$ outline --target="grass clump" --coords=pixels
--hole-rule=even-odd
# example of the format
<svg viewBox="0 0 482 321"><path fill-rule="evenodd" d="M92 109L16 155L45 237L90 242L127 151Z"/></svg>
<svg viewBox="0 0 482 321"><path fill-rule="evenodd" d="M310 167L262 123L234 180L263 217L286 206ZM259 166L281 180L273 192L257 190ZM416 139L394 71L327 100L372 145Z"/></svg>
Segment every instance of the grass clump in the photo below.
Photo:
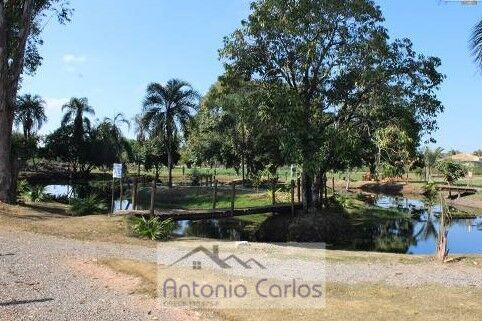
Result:
<svg viewBox="0 0 482 321"><path fill-rule="evenodd" d="M157 217L153 218L139 217L133 217L130 222L133 231L138 237L151 239L152 240L165 240L171 237L172 233L177 228L177 224L171 219L161 220Z"/></svg>
<svg viewBox="0 0 482 321"><path fill-rule="evenodd" d="M75 215L79 215L96 214L104 212L106 209L106 205L95 195L91 195L85 198L78 198L72 199L70 207L70 212Z"/></svg>

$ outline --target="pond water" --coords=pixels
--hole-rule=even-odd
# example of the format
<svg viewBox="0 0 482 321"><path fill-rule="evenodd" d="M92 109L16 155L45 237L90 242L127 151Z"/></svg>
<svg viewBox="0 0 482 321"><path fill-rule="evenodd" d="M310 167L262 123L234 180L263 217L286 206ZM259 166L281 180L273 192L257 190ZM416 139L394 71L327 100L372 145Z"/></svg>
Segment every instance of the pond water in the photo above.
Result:
<svg viewBox="0 0 482 321"><path fill-rule="evenodd" d="M110 182L97 182L94 184L74 184L73 186L68 184L58 184L46 185L44 188L44 194L45 194L55 199L66 199L80 197L85 197L91 194L99 195L104 201L108 206L106 207L110 208L111 196L111 187ZM124 198L122 202L122 210L132 209L132 205L130 199ZM116 194L116 198L114 202L114 210L116 211L121 209L121 203L119 197L119 193L117 190Z"/></svg>
<svg viewBox="0 0 482 321"><path fill-rule="evenodd" d="M394 217L382 217L368 213L361 218L353 218L343 214L332 215L320 214L293 218L281 215L270 215L263 221L250 220L249 217L213 220L191 221L180 221L176 233L180 235L253 242L326 242L327 248L336 249L389 252L396 253L421 254L433 254L436 248L439 226L440 205L428 206L421 200L383 196L374 201L376 206L384 208L391 208L399 210L401 214ZM482 217L467 219L453 219L448 226L448 243L449 253L482 254Z"/></svg>
<svg viewBox="0 0 482 321"><path fill-rule="evenodd" d="M326 242L327 248L349 250L378 251L398 253L421 254L431 254L435 252L439 228L439 216L442 208L437 204L429 206L422 200L399 197L379 196L374 203L377 207L397 209L400 214L390 217L381 217L368 212L358 219L340 214L332 215L320 214L293 218L282 215L269 215L265 218L261 216L243 217L214 220L186 221L178 222L179 226L175 233L181 236L190 236L241 241L262 242ZM482 210L480 218L454 219L448 225L448 243L449 253L482 254ZM44 192L56 198L81 197L94 193L103 197L109 206L110 200L110 182L75 185L73 189L70 185L46 185ZM122 203L122 209L131 209L130 200L124 199ZM120 201L116 194L115 209L120 209Z"/></svg>

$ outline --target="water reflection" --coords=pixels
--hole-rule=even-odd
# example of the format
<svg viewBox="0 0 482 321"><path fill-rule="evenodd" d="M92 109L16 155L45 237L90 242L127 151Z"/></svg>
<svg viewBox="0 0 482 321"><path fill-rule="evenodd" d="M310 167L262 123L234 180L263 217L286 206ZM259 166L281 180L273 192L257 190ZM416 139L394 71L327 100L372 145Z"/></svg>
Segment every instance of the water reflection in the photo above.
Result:
<svg viewBox="0 0 482 321"><path fill-rule="evenodd" d="M401 210L402 214L395 217L377 215L369 212L354 218L342 212L328 214L324 213L301 216L293 218L286 215L267 215L264 220L244 218L194 221L182 221L179 228L176 232L180 235L240 241L241 240L256 242L325 242L328 248L335 249L389 252L396 253L433 254L435 250L439 227L440 205L428 201L390 197L383 196L374 203L382 208L395 208ZM471 219L455 219L449 222L448 230L449 253L482 253L482 217Z"/></svg>

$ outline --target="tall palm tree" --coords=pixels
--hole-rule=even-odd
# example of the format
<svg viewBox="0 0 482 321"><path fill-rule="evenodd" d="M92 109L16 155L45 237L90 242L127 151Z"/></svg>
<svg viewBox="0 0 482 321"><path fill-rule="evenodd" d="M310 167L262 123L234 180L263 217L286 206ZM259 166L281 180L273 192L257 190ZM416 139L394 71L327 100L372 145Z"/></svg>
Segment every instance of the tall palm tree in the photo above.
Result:
<svg viewBox="0 0 482 321"><path fill-rule="evenodd" d="M143 121L151 134L165 140L168 159L168 187L172 187L173 149L174 138L180 131L185 131L188 120L192 117L192 114L197 108L199 100L199 95L192 87L189 83L178 79L170 79L165 86L158 83L152 83L148 86L143 111Z"/></svg>
<svg viewBox="0 0 482 321"><path fill-rule="evenodd" d="M91 124L89 118L84 115L88 114L93 115L95 114L93 107L88 104L88 98L78 98L72 97L70 101L62 106L62 111L66 110L62 120L62 126L71 125L73 126L73 131L74 141L79 142L83 141L84 139L85 132L90 130Z"/></svg>
<svg viewBox="0 0 482 321"><path fill-rule="evenodd" d="M42 126L47 120L45 113L45 102L39 95L34 95L26 94L17 98L16 107L14 117L14 122L16 126L22 125L23 133L25 138L29 138L35 130L39 130Z"/></svg>

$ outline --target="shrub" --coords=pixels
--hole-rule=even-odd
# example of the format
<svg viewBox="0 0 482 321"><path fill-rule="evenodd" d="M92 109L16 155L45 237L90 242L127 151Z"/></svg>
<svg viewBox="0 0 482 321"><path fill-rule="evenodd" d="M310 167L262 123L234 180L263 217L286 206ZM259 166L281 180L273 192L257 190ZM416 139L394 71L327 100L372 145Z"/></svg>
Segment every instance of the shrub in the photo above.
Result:
<svg viewBox="0 0 482 321"><path fill-rule="evenodd" d="M336 204L344 208L351 208L354 206L354 202L353 199L344 195L339 194L335 194L334 200L335 204Z"/></svg>
<svg viewBox="0 0 482 321"><path fill-rule="evenodd" d="M199 186L201 182L203 177L202 173L198 170L197 169L193 169L189 175L190 181L192 186Z"/></svg>
<svg viewBox="0 0 482 321"><path fill-rule="evenodd" d="M142 238L148 238L152 240L161 240L168 239L171 235L173 231L177 228L177 224L171 219L161 220L158 217L147 219L144 217L135 217L131 219L132 229L136 235Z"/></svg>
<svg viewBox="0 0 482 321"><path fill-rule="evenodd" d="M106 208L105 204L95 195L91 195L86 198L76 198L71 200L70 210L73 214L78 215L94 214L104 212Z"/></svg>
<svg viewBox="0 0 482 321"><path fill-rule="evenodd" d="M45 199L44 188L44 187L40 185L30 186L25 181L19 184L21 184L22 185L17 184L17 189L18 193L24 201L31 202L40 202Z"/></svg>
<svg viewBox="0 0 482 321"><path fill-rule="evenodd" d="M438 193L437 188L437 184L434 182L428 182L430 183L426 183L423 188L424 192L422 193L428 198L426 199L434 200L437 196Z"/></svg>
<svg viewBox="0 0 482 321"><path fill-rule="evenodd" d="M445 160L438 162L436 165L437 168L444 177L446 182L449 184L452 184L461 178L465 177L467 174L467 167L462 164L461 163L449 160Z"/></svg>
<svg viewBox="0 0 482 321"><path fill-rule="evenodd" d="M23 179L21 180L17 180L17 184L16 188L18 195L22 196L26 193L27 193L29 189L29 185L27 181Z"/></svg>

